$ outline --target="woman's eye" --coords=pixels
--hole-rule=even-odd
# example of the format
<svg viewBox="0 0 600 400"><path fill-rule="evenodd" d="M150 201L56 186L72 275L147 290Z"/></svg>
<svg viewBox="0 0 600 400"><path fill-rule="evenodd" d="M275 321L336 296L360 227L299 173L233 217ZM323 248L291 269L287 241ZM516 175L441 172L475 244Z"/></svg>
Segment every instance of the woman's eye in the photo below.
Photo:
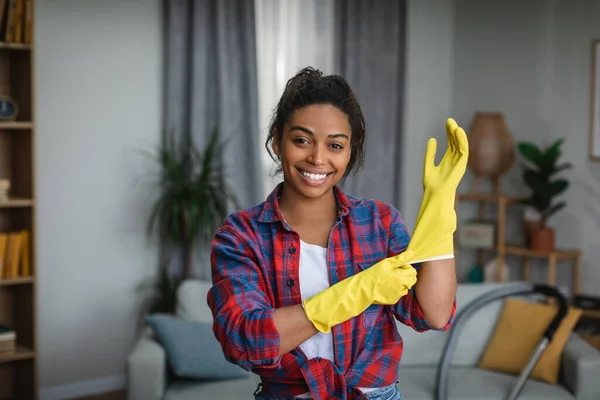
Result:
<svg viewBox="0 0 600 400"><path fill-rule="evenodd" d="M343 149L343 146L339 144L335 143L330 146L334 147L336 150L340 150Z"/></svg>
<svg viewBox="0 0 600 400"><path fill-rule="evenodd" d="M298 144L305 144L309 142L306 139L302 138L297 138L293 140L295 141L294 142Z"/></svg>

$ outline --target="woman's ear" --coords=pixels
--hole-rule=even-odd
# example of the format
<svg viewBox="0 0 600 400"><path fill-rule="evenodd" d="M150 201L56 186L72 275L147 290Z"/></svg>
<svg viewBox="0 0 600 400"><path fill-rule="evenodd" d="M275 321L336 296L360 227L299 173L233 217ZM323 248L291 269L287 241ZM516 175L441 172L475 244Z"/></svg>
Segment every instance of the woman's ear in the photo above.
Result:
<svg viewBox="0 0 600 400"><path fill-rule="evenodd" d="M280 155L280 143L279 136L276 131L273 136L272 147L273 152L279 159Z"/></svg>

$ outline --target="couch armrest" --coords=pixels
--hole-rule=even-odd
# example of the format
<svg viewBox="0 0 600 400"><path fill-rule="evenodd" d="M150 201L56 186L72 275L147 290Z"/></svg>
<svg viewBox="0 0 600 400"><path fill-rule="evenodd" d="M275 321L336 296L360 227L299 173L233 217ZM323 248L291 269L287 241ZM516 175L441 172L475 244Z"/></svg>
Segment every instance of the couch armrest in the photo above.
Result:
<svg viewBox="0 0 600 400"><path fill-rule="evenodd" d="M564 348L562 356L561 375L561 380L568 390L572 392L578 400L592 400L598 398L598 377L600 377L600 352L594 348L577 334L572 333Z"/></svg>
<svg viewBox="0 0 600 400"><path fill-rule="evenodd" d="M128 400L160 400L164 397L167 380L167 374L166 355L165 351L160 344L153 339L150 334L145 333L137 342L128 358L127 364L128 368Z"/></svg>

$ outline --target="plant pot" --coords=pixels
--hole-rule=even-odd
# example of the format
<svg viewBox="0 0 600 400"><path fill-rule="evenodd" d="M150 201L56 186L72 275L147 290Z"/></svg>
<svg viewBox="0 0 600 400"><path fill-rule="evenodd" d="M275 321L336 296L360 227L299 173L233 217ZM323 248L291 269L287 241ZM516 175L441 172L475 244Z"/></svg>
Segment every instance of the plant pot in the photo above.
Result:
<svg viewBox="0 0 600 400"><path fill-rule="evenodd" d="M525 236L525 241L527 246L530 247L532 246L532 233L534 230L542 228L542 220L541 216L535 209L528 207L525 211L523 215L523 225Z"/></svg>
<svg viewBox="0 0 600 400"><path fill-rule="evenodd" d="M551 252L555 250L555 233L554 229L546 227L536 228L532 229L530 233L531 235L530 239L531 241L530 248L535 251Z"/></svg>
<svg viewBox="0 0 600 400"><path fill-rule="evenodd" d="M540 221L525 220L523 223L525 234L526 245L529 247L533 247L533 242L532 235L533 237L533 232L537 230L542 229L542 225Z"/></svg>

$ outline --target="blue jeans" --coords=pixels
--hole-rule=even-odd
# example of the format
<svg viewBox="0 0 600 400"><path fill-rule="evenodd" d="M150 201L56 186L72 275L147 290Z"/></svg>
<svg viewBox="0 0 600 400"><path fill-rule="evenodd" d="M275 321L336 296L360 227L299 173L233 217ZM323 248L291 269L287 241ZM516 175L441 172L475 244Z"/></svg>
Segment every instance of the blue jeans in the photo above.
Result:
<svg viewBox="0 0 600 400"><path fill-rule="evenodd" d="M366 393L367 398L370 400L403 400L402 396L400 392L396 383L392 384L392 385L373 391ZM261 393L260 384L254 394L254 400L293 400L298 398L285 399L269 397Z"/></svg>
<svg viewBox="0 0 600 400"><path fill-rule="evenodd" d="M392 385L382 388L378 390L366 393L368 400L403 400L401 393L396 383L392 384Z"/></svg>

